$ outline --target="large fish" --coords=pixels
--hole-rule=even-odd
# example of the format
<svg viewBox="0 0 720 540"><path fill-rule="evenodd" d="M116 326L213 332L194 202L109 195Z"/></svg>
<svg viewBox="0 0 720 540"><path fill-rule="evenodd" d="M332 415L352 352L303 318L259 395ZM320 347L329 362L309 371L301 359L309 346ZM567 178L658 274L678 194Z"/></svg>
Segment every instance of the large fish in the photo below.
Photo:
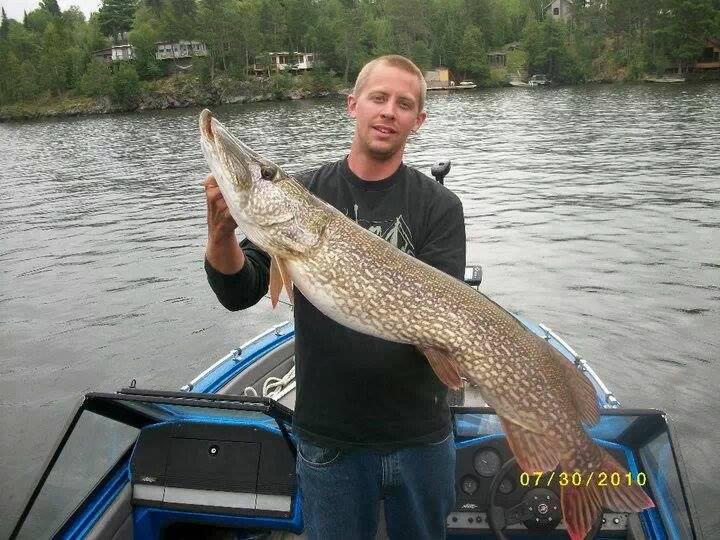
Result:
<svg viewBox="0 0 720 540"><path fill-rule="evenodd" d="M501 307L460 281L404 253L357 224L315 196L277 166L236 139L205 109L200 115L201 146L231 214L244 234L271 255L270 295L274 306L284 284L290 297L293 285L325 315L352 329L388 340L414 345L424 353L439 378L451 388L461 387L461 375L480 387L483 397L498 412L508 441L520 467L527 473L556 470L580 473L583 479L616 473L625 480L627 471L588 436L582 424L595 425L599 418L596 394L590 382L550 345L527 330ZM593 479L587 487L561 487L561 503L567 530L573 540L583 539L605 508L615 511L636 512L654 505L638 485L600 486Z"/></svg>

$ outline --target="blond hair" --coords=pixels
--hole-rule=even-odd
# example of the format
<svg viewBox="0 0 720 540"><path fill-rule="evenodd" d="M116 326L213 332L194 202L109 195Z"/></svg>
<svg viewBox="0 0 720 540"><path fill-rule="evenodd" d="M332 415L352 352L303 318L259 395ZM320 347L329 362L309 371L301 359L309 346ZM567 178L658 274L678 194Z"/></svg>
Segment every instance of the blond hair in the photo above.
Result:
<svg viewBox="0 0 720 540"><path fill-rule="evenodd" d="M363 89L373 69L380 64L382 64L401 69L417 77L420 83L419 112L423 111L426 98L427 84L422 72L411 60L403 56L393 54L379 57L372 60L364 65L357 77L353 90L353 94L357 96Z"/></svg>

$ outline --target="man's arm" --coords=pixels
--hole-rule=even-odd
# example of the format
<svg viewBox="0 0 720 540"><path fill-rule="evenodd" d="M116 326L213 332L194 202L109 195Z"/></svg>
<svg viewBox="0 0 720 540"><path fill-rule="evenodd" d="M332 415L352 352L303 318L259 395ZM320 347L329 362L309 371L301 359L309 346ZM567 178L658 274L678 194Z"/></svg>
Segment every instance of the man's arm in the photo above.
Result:
<svg viewBox="0 0 720 540"><path fill-rule="evenodd" d="M428 233L417 254L417 258L430 265L458 279L463 280L466 262L466 237L464 215L462 204L457 196L449 193L447 198L433 205L428 225Z"/></svg>
<svg viewBox="0 0 720 540"><path fill-rule="evenodd" d="M207 205L208 237L205 256L205 268L209 283L222 305L232 311L243 309L256 304L268 291L270 256L246 239L242 243L238 244L235 232L237 225L231 215L214 178L210 175L204 182Z"/></svg>

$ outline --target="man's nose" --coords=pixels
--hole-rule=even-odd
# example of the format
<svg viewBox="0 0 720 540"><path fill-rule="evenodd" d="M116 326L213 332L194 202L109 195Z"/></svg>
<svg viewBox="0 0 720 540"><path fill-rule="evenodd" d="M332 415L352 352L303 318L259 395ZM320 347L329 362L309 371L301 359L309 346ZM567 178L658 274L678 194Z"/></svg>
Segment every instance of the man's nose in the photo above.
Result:
<svg viewBox="0 0 720 540"><path fill-rule="evenodd" d="M381 116L385 118L395 118L395 103L391 100L387 100L381 112Z"/></svg>

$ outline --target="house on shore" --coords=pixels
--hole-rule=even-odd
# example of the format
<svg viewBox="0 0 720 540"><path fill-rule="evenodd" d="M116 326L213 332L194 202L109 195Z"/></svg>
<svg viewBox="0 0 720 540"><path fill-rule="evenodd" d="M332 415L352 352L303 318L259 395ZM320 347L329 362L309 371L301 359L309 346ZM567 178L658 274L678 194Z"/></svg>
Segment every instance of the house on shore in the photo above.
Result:
<svg viewBox="0 0 720 540"><path fill-rule="evenodd" d="M574 8L573 1L569 0L554 0L549 3L542 9L546 17L550 17L556 20L560 20L568 22L572 20L574 16Z"/></svg>
<svg viewBox="0 0 720 540"><path fill-rule="evenodd" d="M194 57L199 57L208 56L208 50L206 45L199 41L191 41L181 40L176 42L157 42L155 56L157 60L171 60L186 59Z"/></svg>
<svg viewBox="0 0 720 540"><path fill-rule="evenodd" d="M442 89L446 89L451 85L450 78L449 69L441 66L433 70L425 71L424 75L427 85L427 90Z"/></svg>
<svg viewBox="0 0 720 540"><path fill-rule="evenodd" d="M250 71L256 74L273 72L293 71L298 72L313 69L315 62L315 53L301 52L269 52L265 55L258 56L253 64L250 68Z"/></svg>
<svg viewBox="0 0 720 540"><path fill-rule="evenodd" d="M513 42L505 45L502 49L491 51L487 53L487 58L489 67L494 68L499 68L507 66L507 56L510 51L514 51L520 47L520 42Z"/></svg>
<svg viewBox="0 0 720 540"><path fill-rule="evenodd" d="M713 70L720 70L720 37L716 38L708 38L702 56L697 60L694 66L694 71L700 73Z"/></svg>
<svg viewBox="0 0 720 540"><path fill-rule="evenodd" d="M665 69L664 76L675 76L680 77L684 75L695 74L701 75L716 72L720 77L720 38L707 38L705 46L700 57L693 61L683 60L677 60L670 66Z"/></svg>
<svg viewBox="0 0 720 540"><path fill-rule="evenodd" d="M112 62L124 60L133 60L135 57L135 48L128 44L124 44L122 45L115 45L103 49L97 50L92 53L94 57L109 63Z"/></svg>

